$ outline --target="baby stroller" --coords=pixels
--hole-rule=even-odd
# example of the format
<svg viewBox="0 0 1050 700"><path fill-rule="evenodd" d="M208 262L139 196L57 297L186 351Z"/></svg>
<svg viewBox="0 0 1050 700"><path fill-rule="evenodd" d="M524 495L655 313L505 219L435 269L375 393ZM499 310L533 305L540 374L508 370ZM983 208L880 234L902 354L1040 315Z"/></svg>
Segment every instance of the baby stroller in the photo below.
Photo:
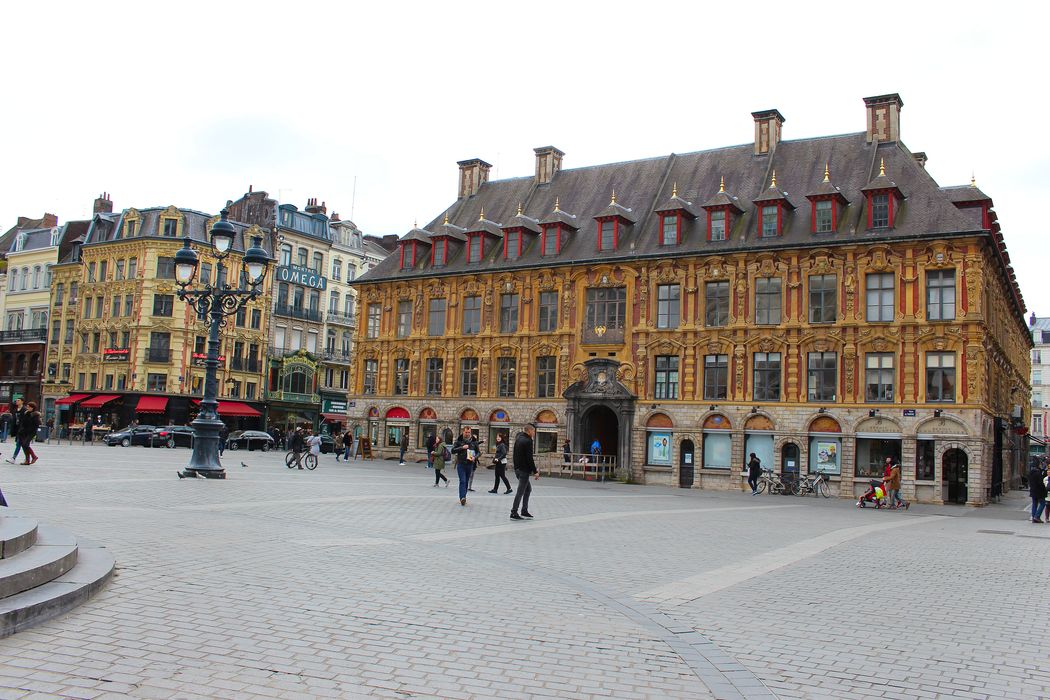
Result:
<svg viewBox="0 0 1050 700"><path fill-rule="evenodd" d="M872 503L878 509L883 506L883 500L886 495L882 482L877 480L871 480L869 483L869 490L861 496L856 505L861 508L865 508L868 503Z"/></svg>

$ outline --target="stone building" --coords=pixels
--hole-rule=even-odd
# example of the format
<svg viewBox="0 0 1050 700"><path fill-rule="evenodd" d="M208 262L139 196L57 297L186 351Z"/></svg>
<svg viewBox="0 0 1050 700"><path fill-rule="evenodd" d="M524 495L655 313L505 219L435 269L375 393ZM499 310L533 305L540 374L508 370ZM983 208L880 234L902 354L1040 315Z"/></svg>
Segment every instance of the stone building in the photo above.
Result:
<svg viewBox="0 0 1050 700"><path fill-rule="evenodd" d="M186 423L193 419L203 393L208 327L178 296L174 276L174 257L184 238L190 238L201 255L195 286L222 284L208 234L218 216L172 206L112 211L112 202L106 197L96 200L94 215L82 236L54 268L50 302L54 341L48 349L49 379L44 388L45 395L57 398L61 424L80 424L88 415L101 416L103 424L121 426L136 420L144 424ZM218 384L220 417L233 428L261 428L266 376L263 361L269 312L270 279L267 275L263 296L229 319L223 330ZM263 245L270 251L268 237L258 228L235 223L238 234L226 263L225 281L236 287L241 271L241 256L255 235L263 236Z"/></svg>
<svg viewBox="0 0 1050 700"><path fill-rule="evenodd" d="M1050 383L1050 317L1037 317L1034 313L1030 315L1029 323L1033 346L1031 353L1031 383L1032 391L1029 453L1033 455L1047 455L1046 445L1050 434L1050 391L1046 385ZM1044 375L1049 380L1044 383Z"/></svg>
<svg viewBox="0 0 1050 700"><path fill-rule="evenodd" d="M1031 343L1020 294L990 199L974 184L942 188L925 169L926 154L909 150L900 139L902 99L895 94L866 98L862 132L792 141L781 139L785 119L776 109L753 113L755 140L745 145L567 170L561 150L537 147L534 175L490 182L489 164L479 158L459 162L459 197L432 221L400 238L398 251L357 281L362 306L354 373L355 415L388 457L403 429L418 449L428 431L469 425L485 435L538 422L540 451L554 451L564 438L580 453L595 439L634 481L716 489L739 489L748 453L787 477L824 470L842 497L855 497L876 476L886 455L903 461L905 497L922 501L980 504L1018 484L1024 459L1017 427L1027 424Z"/></svg>

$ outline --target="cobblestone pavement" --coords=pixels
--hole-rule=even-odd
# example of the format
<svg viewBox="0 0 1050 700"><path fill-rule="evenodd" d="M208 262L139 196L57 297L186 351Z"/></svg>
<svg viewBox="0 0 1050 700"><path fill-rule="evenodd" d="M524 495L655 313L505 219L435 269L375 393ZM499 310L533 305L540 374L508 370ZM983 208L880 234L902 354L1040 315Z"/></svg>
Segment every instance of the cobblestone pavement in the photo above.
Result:
<svg viewBox="0 0 1050 700"><path fill-rule="evenodd" d="M535 484L532 522L509 521L510 496L487 494L492 472L480 472L466 508L459 506L454 486L433 488L433 471L389 462L338 463L326 455L315 472L287 470L279 453L226 452L227 481L177 480L189 450L42 445L34 467L0 464L0 484L14 510L107 545L117 557L117 575L96 598L57 619L0 641L0 697L281 698L285 697L496 698L823 698L1046 697L1048 693L1050 526L1029 524L1020 496L984 509L916 506L905 512L861 510L839 500L718 493L543 479Z"/></svg>

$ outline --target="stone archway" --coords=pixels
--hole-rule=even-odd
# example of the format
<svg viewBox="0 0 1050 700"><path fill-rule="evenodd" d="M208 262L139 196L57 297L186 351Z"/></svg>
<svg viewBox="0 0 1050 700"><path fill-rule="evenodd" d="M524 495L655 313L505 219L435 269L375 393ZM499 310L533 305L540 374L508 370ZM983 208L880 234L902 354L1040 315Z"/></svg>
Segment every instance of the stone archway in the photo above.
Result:
<svg viewBox="0 0 1050 700"><path fill-rule="evenodd" d="M567 400L566 417L566 428L573 452L588 452L591 442L599 433L615 441L615 449L599 438L604 454L615 454L617 458L617 467L629 471L633 464L631 452L631 428L633 424L636 398L616 377L620 362L610 358L594 358L583 363L587 373L586 377L567 388L562 396Z"/></svg>

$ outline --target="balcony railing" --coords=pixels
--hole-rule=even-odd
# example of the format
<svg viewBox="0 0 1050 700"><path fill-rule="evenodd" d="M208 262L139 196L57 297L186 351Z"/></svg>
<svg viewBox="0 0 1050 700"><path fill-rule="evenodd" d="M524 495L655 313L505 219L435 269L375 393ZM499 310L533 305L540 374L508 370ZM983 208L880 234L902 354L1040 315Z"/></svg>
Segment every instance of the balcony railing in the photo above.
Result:
<svg viewBox="0 0 1050 700"><path fill-rule="evenodd" d="M582 344L623 344L625 335L623 328L607 328L599 326L598 328L587 327L582 329Z"/></svg>
<svg viewBox="0 0 1050 700"><path fill-rule="evenodd" d="M41 328L39 329L25 329L0 331L0 343L47 341L47 329Z"/></svg>
<svg viewBox="0 0 1050 700"><path fill-rule="evenodd" d="M260 361L256 358L250 358L232 357L230 365L230 370L239 371L258 372L260 368Z"/></svg>
<svg viewBox="0 0 1050 700"><path fill-rule="evenodd" d="M147 348L147 362L168 362L170 359L170 348Z"/></svg>
<svg viewBox="0 0 1050 700"><path fill-rule="evenodd" d="M340 350L327 350L321 353L321 357L324 361L349 364L351 360L351 357L349 353L345 353Z"/></svg>
<svg viewBox="0 0 1050 700"><path fill-rule="evenodd" d="M327 315L327 319L329 323L341 325L352 326L350 327L356 326L356 317L353 315L346 315L335 313L330 311Z"/></svg>
<svg viewBox="0 0 1050 700"><path fill-rule="evenodd" d="M274 314L282 316L310 321L321 322L324 316L320 310L300 307L277 304L274 308Z"/></svg>
<svg viewBox="0 0 1050 700"><path fill-rule="evenodd" d="M320 398L319 394L311 394L274 390L270 390L266 392L268 399L272 400L308 404L320 404Z"/></svg>

